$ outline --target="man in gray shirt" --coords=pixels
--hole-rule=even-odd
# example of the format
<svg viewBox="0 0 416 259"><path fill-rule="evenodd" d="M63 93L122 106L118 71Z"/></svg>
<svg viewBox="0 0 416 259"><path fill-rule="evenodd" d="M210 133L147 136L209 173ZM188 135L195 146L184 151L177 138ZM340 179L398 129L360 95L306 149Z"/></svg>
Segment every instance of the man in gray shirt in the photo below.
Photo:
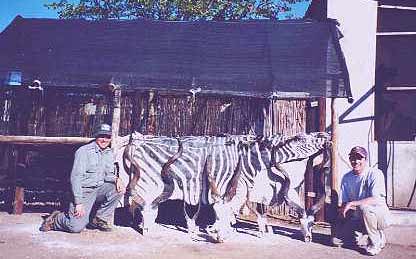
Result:
<svg viewBox="0 0 416 259"><path fill-rule="evenodd" d="M368 235L369 242L366 248L367 255L377 255L384 247L386 242L385 235L383 230L389 226L389 210L386 203L386 196L384 176L379 169L367 167L367 152L365 148L356 145L349 154L349 160L353 169L343 176L341 184L341 197L342 205L339 211L339 217L335 225L335 231L336 235L331 239L334 245L340 246L346 243L356 245L357 239L357 234L362 233Z"/></svg>
<svg viewBox="0 0 416 259"><path fill-rule="evenodd" d="M111 127L107 124L101 124L95 131L94 135L95 140L79 148L76 152L70 179L73 197L71 204L67 213L56 211L46 218L40 228L41 231L55 230L76 233L80 232L87 226L98 229L102 231L111 231L110 222L117 204L123 196L124 188L120 178L115 174L113 153L110 147L111 139ZM95 215L90 222L90 214L94 204L99 205Z"/></svg>

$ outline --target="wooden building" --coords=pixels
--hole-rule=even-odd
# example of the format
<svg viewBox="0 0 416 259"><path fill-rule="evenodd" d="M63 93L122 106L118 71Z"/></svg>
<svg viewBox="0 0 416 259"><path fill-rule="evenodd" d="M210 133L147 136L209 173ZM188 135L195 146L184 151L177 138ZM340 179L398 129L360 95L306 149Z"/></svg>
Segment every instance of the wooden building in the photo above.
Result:
<svg viewBox="0 0 416 259"><path fill-rule="evenodd" d="M301 132L325 130L325 98L346 98L351 96L348 73L338 40L340 36L333 20L316 21L308 20L227 22L167 22L142 20L128 21L107 21L28 19L18 16L0 35L0 108L0 134L7 136L17 135L59 137L89 137L95 124L104 122L112 123L114 109L121 109L119 135L127 135L134 130L147 134L175 136L188 135L247 134L267 135L281 133L292 135ZM0 149L5 160L10 161L1 171L3 175L9 175L16 161L21 160L18 150L25 154L36 147L32 145L21 146L3 142ZM114 102L112 91L108 91L109 86L121 90L121 99ZM63 153L54 148L56 154L67 157L67 163L72 164L72 152ZM50 150L52 146L37 148ZM67 167L62 174L68 174Z"/></svg>

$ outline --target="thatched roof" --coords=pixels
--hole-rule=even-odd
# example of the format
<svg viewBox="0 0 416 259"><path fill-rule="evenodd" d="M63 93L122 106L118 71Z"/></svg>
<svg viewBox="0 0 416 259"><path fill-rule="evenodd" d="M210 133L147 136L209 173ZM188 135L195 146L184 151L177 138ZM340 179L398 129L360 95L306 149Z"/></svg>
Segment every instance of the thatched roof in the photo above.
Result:
<svg viewBox="0 0 416 259"><path fill-rule="evenodd" d="M141 20L123 21L110 20L102 21L42 19L28 19L17 16L13 21L0 35L0 83L5 84L11 71L20 71L25 85L36 79L40 80L43 87L74 87L93 88L103 84L116 83L127 89L154 89L174 91L188 91L193 88L201 88L202 93L260 96L265 97L272 95L287 97L307 96L346 97L350 95L348 74L342 52L339 45L336 25L334 21L328 20L319 22L299 20L288 21L200 22L170 22Z"/></svg>

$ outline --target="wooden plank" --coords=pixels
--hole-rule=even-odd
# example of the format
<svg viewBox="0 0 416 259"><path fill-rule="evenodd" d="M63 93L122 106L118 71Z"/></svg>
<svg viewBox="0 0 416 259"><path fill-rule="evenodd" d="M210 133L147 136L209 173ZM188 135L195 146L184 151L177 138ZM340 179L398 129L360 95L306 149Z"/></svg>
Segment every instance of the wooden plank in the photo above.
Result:
<svg viewBox="0 0 416 259"><path fill-rule="evenodd" d="M93 138L79 137L55 137L33 136L12 136L0 135L0 143L18 144L18 145L22 144L33 145L56 144L84 144L89 142L93 140Z"/></svg>

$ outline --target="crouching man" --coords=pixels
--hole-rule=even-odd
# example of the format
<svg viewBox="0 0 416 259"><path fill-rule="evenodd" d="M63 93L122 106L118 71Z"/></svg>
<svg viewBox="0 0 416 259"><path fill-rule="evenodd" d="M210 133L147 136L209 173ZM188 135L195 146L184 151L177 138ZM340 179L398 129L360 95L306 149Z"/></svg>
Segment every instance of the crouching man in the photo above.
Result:
<svg viewBox="0 0 416 259"><path fill-rule="evenodd" d="M46 218L40 228L40 231L48 231L52 230L76 233L81 232L86 226L104 231L112 231L110 223L116 207L122 197L125 190L120 178L115 174L113 153L110 147L112 133L111 128L108 124L101 124L94 132L95 141L82 146L76 151L70 179L73 196L73 200L70 204L69 211L65 213L57 211L54 212ZM90 214L95 203L98 207L96 213L90 223Z"/></svg>
<svg viewBox="0 0 416 259"><path fill-rule="evenodd" d="M378 169L368 167L367 162L367 152L365 148L356 145L349 154L349 158L352 168L352 170L343 176L341 184L341 192L342 206L339 211L339 216L335 225L335 237L332 238L332 243L337 246L346 245L356 246L360 237L368 235L366 251L367 255L376 255L385 247L386 241L385 234L383 230L389 226L390 218L390 213L386 203L386 196L384 176L382 172Z"/></svg>

